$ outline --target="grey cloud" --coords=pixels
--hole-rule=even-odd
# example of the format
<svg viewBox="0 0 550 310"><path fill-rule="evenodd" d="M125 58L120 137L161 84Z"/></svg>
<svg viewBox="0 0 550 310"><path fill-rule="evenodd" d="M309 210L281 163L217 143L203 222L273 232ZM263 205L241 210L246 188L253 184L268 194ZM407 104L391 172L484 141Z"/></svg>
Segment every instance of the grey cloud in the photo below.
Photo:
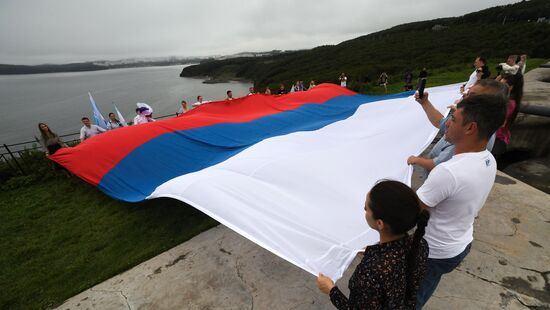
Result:
<svg viewBox="0 0 550 310"><path fill-rule="evenodd" d="M86 1L82 0L1 0L0 8L0 63L12 63L31 64L51 62L62 63L72 61L177 55L188 56L234 53L242 51L262 51L274 49L296 49L309 48L325 44L336 44L342 41L407 22L460 15L492 6L517 2L506 0L488 0L440 1L432 0L416 1L392 0L345 0L341 1L323 0L304 0L300 1L280 0L276 2L262 0L188 1L166 0L162 1L128 0L109 1L105 0Z"/></svg>

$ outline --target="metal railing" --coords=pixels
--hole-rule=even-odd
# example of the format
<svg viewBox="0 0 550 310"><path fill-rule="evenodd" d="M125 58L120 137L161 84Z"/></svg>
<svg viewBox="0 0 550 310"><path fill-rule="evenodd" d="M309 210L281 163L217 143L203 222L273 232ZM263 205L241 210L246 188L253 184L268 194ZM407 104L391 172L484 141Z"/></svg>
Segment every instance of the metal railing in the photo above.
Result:
<svg viewBox="0 0 550 310"><path fill-rule="evenodd" d="M31 152L43 149L39 141L35 136L35 140L11 144L4 144L0 146L0 162L4 162L9 168L23 175L27 174L25 170L28 166L22 155L25 152ZM66 144L78 144L80 141L79 137L80 135L79 131L74 133L59 135ZM156 118L158 120L173 117L178 115L177 113L160 116Z"/></svg>

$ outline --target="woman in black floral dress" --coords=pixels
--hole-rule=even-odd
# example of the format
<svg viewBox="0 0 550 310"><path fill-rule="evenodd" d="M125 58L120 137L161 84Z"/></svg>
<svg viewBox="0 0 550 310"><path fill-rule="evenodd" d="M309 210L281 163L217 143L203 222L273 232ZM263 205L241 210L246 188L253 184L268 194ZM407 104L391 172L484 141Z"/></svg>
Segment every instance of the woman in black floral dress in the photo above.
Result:
<svg viewBox="0 0 550 310"><path fill-rule="evenodd" d="M365 205L366 220L369 226L380 233L380 242L365 249L364 256L349 281L350 295L348 299L339 289L330 278L320 274L318 280L318 286L322 292L330 295L331 302L339 309L415 309L416 297L416 292L425 272L428 253L428 246L423 237L429 216L429 211L421 209L418 198L414 191L405 184L395 181L383 181L376 184L368 194ZM415 226L416 230L412 237L407 232Z"/></svg>

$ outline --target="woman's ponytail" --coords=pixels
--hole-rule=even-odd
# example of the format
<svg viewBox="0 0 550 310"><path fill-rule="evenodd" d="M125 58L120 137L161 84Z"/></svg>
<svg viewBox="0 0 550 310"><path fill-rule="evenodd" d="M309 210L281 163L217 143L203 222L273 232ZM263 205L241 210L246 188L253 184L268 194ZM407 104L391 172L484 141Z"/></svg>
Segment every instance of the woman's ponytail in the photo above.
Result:
<svg viewBox="0 0 550 310"><path fill-rule="evenodd" d="M430 215L429 211L421 208L419 199L415 192L407 185L397 181L387 180L383 180L374 185L369 194L368 207L371 211L374 219L379 219L389 226L390 232L394 235L407 234L416 224L416 230L410 242L410 246L406 254L406 285L407 289L406 296L406 300L416 300L415 297L419 282L420 277L414 276L423 271L423 263L424 259L421 255L426 255L427 251L427 244L423 243L423 238Z"/></svg>
<svg viewBox="0 0 550 310"><path fill-rule="evenodd" d="M420 259L420 255L422 255L421 247L422 247L421 242L425 233L425 229L428 223L430 216L429 210L424 209L420 209L417 215L416 229L414 233L413 238L410 249L407 255L407 291L406 295L408 300L415 300L416 290L419 284L418 279L413 275L418 272Z"/></svg>
<svg viewBox="0 0 550 310"><path fill-rule="evenodd" d="M429 211L425 209L421 209L419 213L418 212L416 230L414 234L413 240L412 249L418 249L421 240L425 233L425 229L427 225L430 215Z"/></svg>

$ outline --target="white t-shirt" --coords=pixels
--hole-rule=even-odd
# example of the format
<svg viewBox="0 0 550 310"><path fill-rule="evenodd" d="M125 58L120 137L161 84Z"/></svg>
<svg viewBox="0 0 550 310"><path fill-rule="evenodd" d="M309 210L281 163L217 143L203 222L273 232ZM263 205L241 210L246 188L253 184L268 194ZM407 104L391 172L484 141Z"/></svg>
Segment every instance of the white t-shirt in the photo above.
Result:
<svg viewBox="0 0 550 310"><path fill-rule="evenodd" d="M139 114L135 116L133 121L133 125L143 124L148 122L145 116L139 115Z"/></svg>
<svg viewBox="0 0 550 310"><path fill-rule="evenodd" d="M502 66L502 74L510 74L515 75L520 69L520 68L518 64L511 66L506 63L501 63L498 65Z"/></svg>
<svg viewBox="0 0 550 310"><path fill-rule="evenodd" d="M96 125L94 125L92 124L89 129L87 126L83 126L80 131L80 138L81 140L85 140L90 138L98 134L106 131L106 130Z"/></svg>
<svg viewBox="0 0 550 310"><path fill-rule="evenodd" d="M192 104L192 107L196 107L210 102L210 101L203 100L202 102L196 102Z"/></svg>
<svg viewBox="0 0 550 310"><path fill-rule="evenodd" d="M485 203L496 177L496 162L493 156L488 150L480 152L462 153L454 156L448 161L437 165L431 172L425 183L418 189L417 193L421 201L429 207L430 217L424 238L429 243L429 258L441 259L454 257L461 253L473 239L473 224L476 216Z"/></svg>
<svg viewBox="0 0 550 310"><path fill-rule="evenodd" d="M470 75L469 79L464 88L465 91L467 91L473 86L474 86L477 81L477 72L475 69L474 72Z"/></svg>

